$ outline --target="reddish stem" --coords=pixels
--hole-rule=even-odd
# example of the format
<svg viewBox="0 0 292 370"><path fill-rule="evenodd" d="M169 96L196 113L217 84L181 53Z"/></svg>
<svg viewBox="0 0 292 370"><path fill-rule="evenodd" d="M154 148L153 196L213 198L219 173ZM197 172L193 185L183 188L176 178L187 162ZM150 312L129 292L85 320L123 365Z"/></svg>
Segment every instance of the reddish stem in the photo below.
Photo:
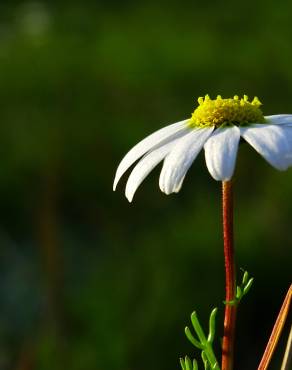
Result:
<svg viewBox="0 0 292 370"><path fill-rule="evenodd" d="M233 198L232 185L231 181L224 181L222 184L222 196L223 218L223 227L224 249L226 284L226 301L224 323L224 331L222 349L222 370L233 370L234 347L236 316L236 306L229 303L235 299L236 289L236 280L234 256L233 235Z"/></svg>

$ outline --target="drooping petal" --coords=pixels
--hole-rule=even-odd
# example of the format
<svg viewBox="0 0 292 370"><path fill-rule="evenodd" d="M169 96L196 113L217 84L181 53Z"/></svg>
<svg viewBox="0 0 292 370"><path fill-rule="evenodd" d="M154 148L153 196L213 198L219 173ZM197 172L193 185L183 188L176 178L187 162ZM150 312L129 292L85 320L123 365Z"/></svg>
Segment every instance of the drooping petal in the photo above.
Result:
<svg viewBox="0 0 292 370"><path fill-rule="evenodd" d="M242 137L261 155L274 167L279 170L286 170L292 163L292 127L284 125L257 124L246 127L241 127L240 129Z"/></svg>
<svg viewBox="0 0 292 370"><path fill-rule="evenodd" d="M204 146L206 163L208 169L211 175L215 180L220 181L225 181L230 180L233 175L234 171L240 137L240 129L236 126L231 126L233 127L218 128L207 141Z"/></svg>
<svg viewBox="0 0 292 370"><path fill-rule="evenodd" d="M163 167L160 175L159 184L161 191L167 194L179 191L186 173L194 160L213 131L215 127L210 127L206 128L200 128L194 129L189 133L179 140L165 159Z"/></svg>
<svg viewBox="0 0 292 370"><path fill-rule="evenodd" d="M162 145L168 142L173 140L189 130L187 126L188 120L184 120L165 127L155 132L148 136L133 147L125 156L119 165L117 169L115 177L113 186L113 190L115 190L118 182L122 176L132 164L147 152L153 148L161 144Z"/></svg>
<svg viewBox="0 0 292 370"><path fill-rule="evenodd" d="M150 172L155 168L155 166L159 164L176 144L179 139L175 139L169 143L165 144L158 148L150 152L143 157L134 168L127 182L125 194L129 202L131 202L135 193L137 189Z"/></svg>
<svg viewBox="0 0 292 370"><path fill-rule="evenodd" d="M287 125L292 126L292 115L290 114L281 114L277 115L273 115L265 116L265 118L266 122L272 124Z"/></svg>

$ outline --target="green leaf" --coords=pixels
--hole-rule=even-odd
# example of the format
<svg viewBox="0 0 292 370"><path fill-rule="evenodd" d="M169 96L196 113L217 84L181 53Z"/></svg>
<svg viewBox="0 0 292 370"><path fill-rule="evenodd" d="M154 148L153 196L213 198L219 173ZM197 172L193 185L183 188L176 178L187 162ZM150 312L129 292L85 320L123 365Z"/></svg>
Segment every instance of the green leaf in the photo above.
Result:
<svg viewBox="0 0 292 370"><path fill-rule="evenodd" d="M185 360L186 370L192 370L192 363L189 357L187 356L186 355Z"/></svg>
<svg viewBox="0 0 292 370"><path fill-rule="evenodd" d="M182 370L186 370L185 363L183 358L178 359L180 360L180 363Z"/></svg>
<svg viewBox="0 0 292 370"><path fill-rule="evenodd" d="M236 291L236 299L240 300L242 296L242 290L240 286L237 286Z"/></svg>
<svg viewBox="0 0 292 370"><path fill-rule="evenodd" d="M197 334L200 341L203 346L207 341L203 330L198 319L196 312L194 311L191 315L191 320L196 333Z"/></svg>
<svg viewBox="0 0 292 370"><path fill-rule="evenodd" d="M213 343L215 334L216 315L218 310L218 308L214 308L211 313L210 315L209 322L209 332L207 341L210 343Z"/></svg>
<svg viewBox="0 0 292 370"><path fill-rule="evenodd" d="M197 348L199 349L203 349L204 347L199 341L195 339L190 330L187 326L185 329L185 333L190 342Z"/></svg>
<svg viewBox="0 0 292 370"><path fill-rule="evenodd" d="M204 366L204 369L207 370L208 370L208 359L206 355L205 351L201 351L203 352L201 354Z"/></svg>
<svg viewBox="0 0 292 370"><path fill-rule="evenodd" d="M243 292L242 296L246 295L249 291L253 283L254 279L255 278L251 278L245 286L243 290Z"/></svg>
<svg viewBox="0 0 292 370"><path fill-rule="evenodd" d="M242 280L242 285L244 285L244 287L247 283L249 276L249 275L247 271L244 271L243 277Z"/></svg>
<svg viewBox="0 0 292 370"><path fill-rule="evenodd" d="M193 360L193 370L198 370L198 364L196 360L194 358Z"/></svg>

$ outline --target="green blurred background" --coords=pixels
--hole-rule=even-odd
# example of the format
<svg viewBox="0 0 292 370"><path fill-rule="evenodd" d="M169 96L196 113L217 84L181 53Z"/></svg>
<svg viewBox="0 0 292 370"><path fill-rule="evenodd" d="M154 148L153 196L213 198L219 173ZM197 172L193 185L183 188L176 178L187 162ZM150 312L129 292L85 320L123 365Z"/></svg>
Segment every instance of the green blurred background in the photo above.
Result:
<svg viewBox="0 0 292 370"><path fill-rule="evenodd" d="M219 306L218 335L222 335L222 320L224 292L224 274L221 230L220 185L209 176L202 153L192 166L179 195L164 196L158 189L159 167L150 175L138 191L133 204L128 203L123 195L125 180L121 182L116 193L112 192L113 175L121 158L135 143L158 128L188 117L196 105L196 98L204 94L230 96L237 94L257 95L262 100L265 114L292 113L292 5L285 1L234 2L156 1L42 1L37 2L2 0L0 4L0 149L1 153L0 178L1 221L0 226L0 369L33 370L162 370L179 369L178 357L186 354L199 356L184 336L183 330L195 308L205 325L212 306ZM256 277L254 287L240 308L237 335L236 370L256 369L291 278L292 170L282 173L275 170L245 144L240 148L235 177L235 223L237 263ZM270 369L278 369L287 335L287 329Z"/></svg>

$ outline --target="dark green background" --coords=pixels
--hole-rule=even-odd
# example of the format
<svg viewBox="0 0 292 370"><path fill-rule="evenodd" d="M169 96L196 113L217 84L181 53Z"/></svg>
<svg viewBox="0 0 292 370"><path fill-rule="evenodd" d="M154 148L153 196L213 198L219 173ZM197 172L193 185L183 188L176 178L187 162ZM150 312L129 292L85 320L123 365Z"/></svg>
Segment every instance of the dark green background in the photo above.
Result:
<svg viewBox="0 0 292 370"><path fill-rule="evenodd" d="M186 354L199 356L184 336L183 330L195 308L205 325L211 308L216 305L221 309L217 322L218 336L222 335L222 320L224 292L224 276L220 205L220 184L208 174L202 153L192 166L179 195L164 196L158 189L159 168L155 170L138 191L133 204L128 203L123 195L125 180L120 182L117 193L112 193L112 182L116 168L123 155L138 141L160 127L188 117L195 107L197 97L208 93L212 96L257 95L262 100L265 114L292 113L292 5L285 1L227 2L123 1L62 1L56 2L26 2L0 1L0 199L1 209L0 232L0 368L23 370L162 370L179 369L178 357ZM241 145L235 175L235 222L237 263L255 277L254 287L240 307L236 351L236 370L256 369L291 278L292 170L282 173L272 168L247 145ZM278 369L286 339L284 335L271 369Z"/></svg>

